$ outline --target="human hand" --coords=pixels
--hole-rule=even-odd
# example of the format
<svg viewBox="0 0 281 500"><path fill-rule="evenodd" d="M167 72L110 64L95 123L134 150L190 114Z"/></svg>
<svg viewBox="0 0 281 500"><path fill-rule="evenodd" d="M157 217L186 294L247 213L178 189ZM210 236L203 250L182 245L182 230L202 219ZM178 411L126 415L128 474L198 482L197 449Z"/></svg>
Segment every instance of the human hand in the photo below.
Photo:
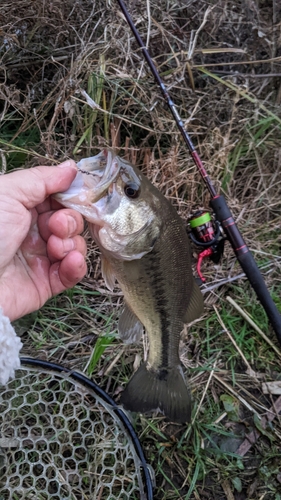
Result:
<svg viewBox="0 0 281 500"><path fill-rule="evenodd" d="M83 220L80 214L71 209L62 209L60 204L51 198L52 194L66 190L70 185L77 173L74 161L68 161L56 167L49 167L43 166L15 172L0 176L0 306L5 314L12 321L26 314L39 309L51 297L73 286L82 279L86 272L85 256L86 252L86 242L79 234L83 231Z"/></svg>

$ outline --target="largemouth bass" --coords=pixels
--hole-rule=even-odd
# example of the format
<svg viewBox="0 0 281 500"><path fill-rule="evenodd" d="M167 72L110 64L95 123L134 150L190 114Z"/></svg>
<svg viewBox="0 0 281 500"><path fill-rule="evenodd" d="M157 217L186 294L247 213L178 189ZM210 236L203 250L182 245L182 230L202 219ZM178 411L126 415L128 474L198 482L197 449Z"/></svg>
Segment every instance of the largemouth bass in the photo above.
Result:
<svg viewBox="0 0 281 500"><path fill-rule="evenodd" d="M113 291L116 278L124 294L125 306L120 315L118 327L120 338L127 343L137 341L142 337L144 327L149 339L149 353L147 362L142 364L130 380L121 397L121 402L126 409L140 413L160 409L172 422L190 422L191 410L191 396L183 375L179 354L180 334L184 324L189 322L200 316L203 310L203 302L202 295L192 276L190 243L183 222L168 200L164 197L138 169L109 150L101 153L94 157L82 160L78 163L79 171L69 190L55 196L63 205L73 208L85 216L92 236L100 248L102 255L102 273L108 288Z"/></svg>

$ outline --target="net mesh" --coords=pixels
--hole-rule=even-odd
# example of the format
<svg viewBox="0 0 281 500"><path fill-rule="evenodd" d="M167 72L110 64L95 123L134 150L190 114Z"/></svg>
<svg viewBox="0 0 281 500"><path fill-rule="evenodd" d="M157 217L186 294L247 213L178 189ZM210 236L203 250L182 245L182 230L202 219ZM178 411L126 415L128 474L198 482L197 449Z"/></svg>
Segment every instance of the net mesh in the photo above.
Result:
<svg viewBox="0 0 281 500"><path fill-rule="evenodd" d="M141 471L141 463L137 455L132 441L123 424L114 413L109 405L82 385L72 380L69 375L49 373L45 371L23 368L17 371L17 377L6 386L0 390L0 500L13 499L59 500L146 499Z"/></svg>

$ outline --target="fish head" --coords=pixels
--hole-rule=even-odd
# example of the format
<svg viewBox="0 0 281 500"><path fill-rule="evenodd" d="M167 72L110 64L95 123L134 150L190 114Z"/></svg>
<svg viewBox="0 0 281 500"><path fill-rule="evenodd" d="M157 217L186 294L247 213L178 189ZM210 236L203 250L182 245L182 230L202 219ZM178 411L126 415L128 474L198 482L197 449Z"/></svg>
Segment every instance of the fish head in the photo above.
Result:
<svg viewBox="0 0 281 500"><path fill-rule="evenodd" d="M160 233L161 222L157 215L159 208L159 199L157 195L157 191L148 180L138 169L125 160L117 156L111 150L105 150L94 157L81 160L78 164L78 171L76 177L68 190L63 193L56 194L55 198L63 205L75 209L83 215L88 222L91 235L103 251L118 259L131 260L138 259L147 253L151 251Z"/></svg>

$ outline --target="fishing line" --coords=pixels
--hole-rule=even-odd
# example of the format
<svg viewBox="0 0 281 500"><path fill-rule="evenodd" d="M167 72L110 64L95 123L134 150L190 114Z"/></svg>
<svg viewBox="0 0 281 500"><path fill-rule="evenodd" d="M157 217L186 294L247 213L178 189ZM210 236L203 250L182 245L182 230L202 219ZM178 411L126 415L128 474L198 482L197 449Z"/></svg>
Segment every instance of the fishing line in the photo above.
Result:
<svg viewBox="0 0 281 500"><path fill-rule="evenodd" d="M204 182L211 196L210 205L216 217L216 219L221 225L226 236L229 241L240 264L265 311L270 322L276 334L278 342L281 346L281 316L275 304L270 295L260 271L235 222L224 197L217 193L189 136L184 127L183 123L174 103L171 98L164 83L163 82L150 55L137 30L123 1L124 0L117 0L117 1L130 28L155 79L169 108L183 139Z"/></svg>

